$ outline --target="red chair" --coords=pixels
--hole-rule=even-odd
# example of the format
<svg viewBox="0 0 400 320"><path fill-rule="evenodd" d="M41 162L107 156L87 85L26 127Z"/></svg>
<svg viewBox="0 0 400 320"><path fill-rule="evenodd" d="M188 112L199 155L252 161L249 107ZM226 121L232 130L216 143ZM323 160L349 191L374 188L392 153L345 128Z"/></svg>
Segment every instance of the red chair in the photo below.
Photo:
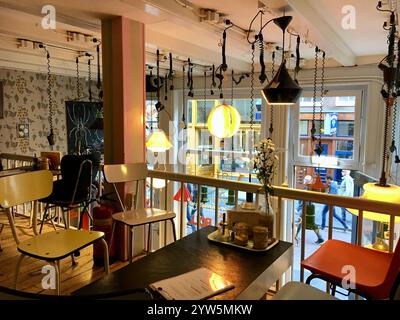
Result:
<svg viewBox="0 0 400 320"><path fill-rule="evenodd" d="M355 289L345 289L355 293L368 299L393 299L400 280L400 240L398 242L394 253L390 253L382 252L362 247L337 240L328 240L315 252L301 263L302 267L312 272L305 282L308 284L314 279L319 278L326 281L332 285L332 295L334 295L336 290L336 286L342 287L342 280L348 274L342 272L343 267L347 265L353 266L356 272L355 277Z"/></svg>

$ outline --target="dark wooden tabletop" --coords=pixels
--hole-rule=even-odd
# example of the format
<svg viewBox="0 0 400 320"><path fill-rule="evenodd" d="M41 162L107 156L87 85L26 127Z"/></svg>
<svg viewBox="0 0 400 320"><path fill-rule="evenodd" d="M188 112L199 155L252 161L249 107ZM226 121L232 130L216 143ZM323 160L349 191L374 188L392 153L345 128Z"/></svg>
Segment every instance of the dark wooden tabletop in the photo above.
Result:
<svg viewBox="0 0 400 320"><path fill-rule="evenodd" d="M114 292L143 288L147 288L152 283L164 279L182 274L200 267L204 267L219 274L234 284L235 288L217 296L216 299L233 300L267 269L272 264L292 247L291 243L281 241L274 247L266 252L254 252L228 247L222 244L210 242L207 238L208 234L216 230L216 227L206 227L141 259L105 277L74 292L74 295L108 294Z"/></svg>

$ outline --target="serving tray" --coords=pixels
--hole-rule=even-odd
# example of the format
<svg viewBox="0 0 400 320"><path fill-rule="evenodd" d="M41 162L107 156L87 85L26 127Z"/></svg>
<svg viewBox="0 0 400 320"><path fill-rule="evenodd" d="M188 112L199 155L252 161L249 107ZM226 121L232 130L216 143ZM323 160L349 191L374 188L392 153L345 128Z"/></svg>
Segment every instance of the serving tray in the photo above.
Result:
<svg viewBox="0 0 400 320"><path fill-rule="evenodd" d="M223 244L227 246L235 247L238 248L249 251L256 252L265 252L269 250L275 246L277 243L278 245L279 240L275 239L271 239L271 240L267 248L263 249L254 249L253 246L253 241L249 239L247 246L241 246L236 244L232 242L222 241L219 240L219 230L216 230L208 235L207 237L210 241Z"/></svg>

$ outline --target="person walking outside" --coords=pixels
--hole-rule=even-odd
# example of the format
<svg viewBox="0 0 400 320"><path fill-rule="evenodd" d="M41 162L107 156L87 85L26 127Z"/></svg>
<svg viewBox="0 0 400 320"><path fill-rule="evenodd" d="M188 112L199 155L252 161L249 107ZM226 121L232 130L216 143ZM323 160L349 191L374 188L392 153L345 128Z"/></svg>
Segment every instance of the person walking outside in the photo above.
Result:
<svg viewBox="0 0 400 320"><path fill-rule="evenodd" d="M350 174L350 170L342 170L342 181L339 190L339 195L343 196L352 197L354 196L354 181ZM342 219L345 223L346 221L346 212L347 212L346 208L341 208L342 215Z"/></svg>
<svg viewBox="0 0 400 320"><path fill-rule="evenodd" d="M304 201L299 201L296 210L296 212L299 217L299 221L301 221L298 225L297 228L295 238L296 242L298 242L298 235L300 231L302 228L302 223L301 218L302 216L302 209L304 205ZM308 185L312 184L313 178L309 175L308 175L304 177L303 182L304 186L304 190L308 190ZM318 228L315 224L315 228L313 230L317 236L317 240L314 242L317 244L321 244L325 241L320 234Z"/></svg>
<svg viewBox="0 0 400 320"><path fill-rule="evenodd" d="M327 175L326 179L329 186L328 194L338 194L338 187L339 189L337 182L332 179L334 178L330 175ZM322 219L321 230L324 230L326 223L326 217L329 210L329 205L325 204L322 210ZM336 211L336 207L333 207L333 217L339 221L343 226L345 231L349 230L349 228L345 222L340 217L337 213Z"/></svg>

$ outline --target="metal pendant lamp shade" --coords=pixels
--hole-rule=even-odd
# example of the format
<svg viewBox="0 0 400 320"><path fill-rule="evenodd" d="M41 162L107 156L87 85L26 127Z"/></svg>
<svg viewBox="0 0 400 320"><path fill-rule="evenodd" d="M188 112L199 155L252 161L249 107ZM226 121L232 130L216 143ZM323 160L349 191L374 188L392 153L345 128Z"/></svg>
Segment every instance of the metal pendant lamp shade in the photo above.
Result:
<svg viewBox="0 0 400 320"><path fill-rule="evenodd" d="M291 105L296 104L302 93L302 89L297 82L292 79L286 67L286 63L282 62L276 74L270 83L261 91L264 98L269 105Z"/></svg>
<svg viewBox="0 0 400 320"><path fill-rule="evenodd" d="M103 115L101 111L99 111L96 113L96 117L95 119L91 124L89 128L89 129L96 130L103 130L104 128L104 122Z"/></svg>

